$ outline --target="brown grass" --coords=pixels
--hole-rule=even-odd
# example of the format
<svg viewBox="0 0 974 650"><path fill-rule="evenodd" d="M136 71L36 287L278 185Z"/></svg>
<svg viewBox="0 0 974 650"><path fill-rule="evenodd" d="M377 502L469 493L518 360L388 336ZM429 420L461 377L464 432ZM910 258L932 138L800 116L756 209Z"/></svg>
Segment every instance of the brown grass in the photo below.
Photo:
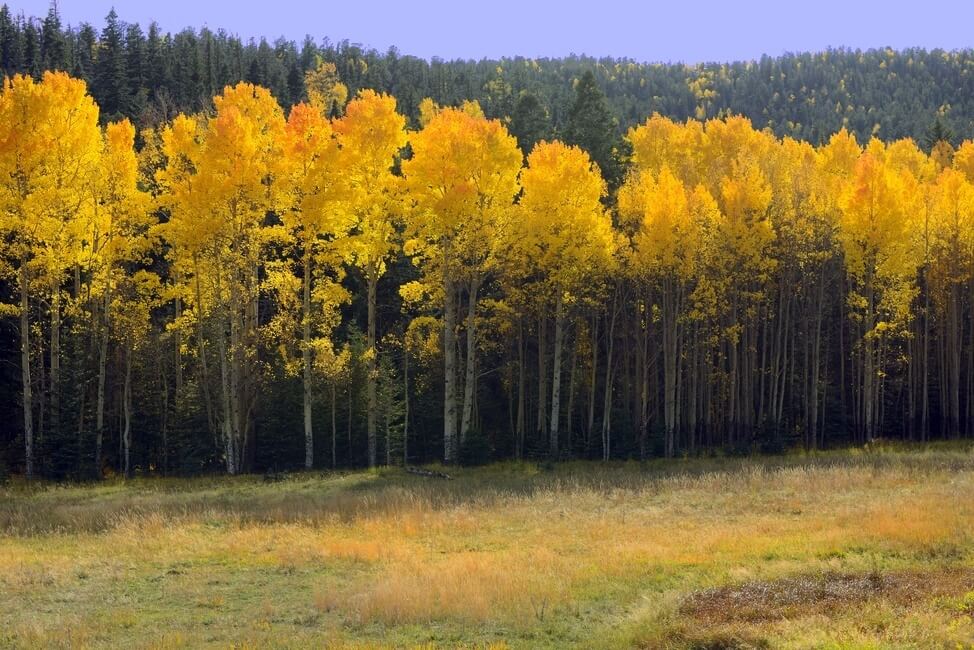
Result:
<svg viewBox="0 0 974 650"><path fill-rule="evenodd" d="M814 575L803 575L767 581L753 581L738 585L706 589L690 595L680 608L680 613L709 624L743 622L764 622L818 615L830 615L859 606L866 601L881 599L903 606L909 606L928 601L936 597L958 596L974 589L974 568L965 567L922 571L877 572L854 574L826 573Z"/></svg>

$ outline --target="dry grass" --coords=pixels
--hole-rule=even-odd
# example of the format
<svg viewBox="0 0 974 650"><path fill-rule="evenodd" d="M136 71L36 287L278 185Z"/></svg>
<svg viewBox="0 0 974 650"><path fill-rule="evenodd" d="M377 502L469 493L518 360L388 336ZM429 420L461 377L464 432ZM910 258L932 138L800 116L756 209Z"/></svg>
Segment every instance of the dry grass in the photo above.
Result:
<svg viewBox="0 0 974 650"><path fill-rule="evenodd" d="M946 447L929 450L898 449L747 461L724 459L611 465L569 464L544 473L534 466L505 465L457 472L455 481L419 478L394 470L372 473L301 475L270 485L255 479L144 480L95 486L14 486L0 492L0 647L490 647L782 647L941 646L974 643L968 594L974 569L974 456L968 448Z"/></svg>

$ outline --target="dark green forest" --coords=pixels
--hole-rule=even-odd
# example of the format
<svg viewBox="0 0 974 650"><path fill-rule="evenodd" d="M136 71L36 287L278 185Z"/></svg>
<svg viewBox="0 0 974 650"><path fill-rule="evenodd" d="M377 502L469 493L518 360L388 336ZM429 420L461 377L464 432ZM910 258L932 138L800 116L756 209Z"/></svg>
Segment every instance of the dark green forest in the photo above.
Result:
<svg viewBox="0 0 974 650"><path fill-rule="evenodd" d="M53 9L44 19L16 15L6 5L0 11L0 71L7 75L57 69L87 81L106 121L125 116L140 126L163 122L179 113L203 110L224 87L242 80L269 88L285 108L304 99L303 75L321 59L334 63L351 96L364 87L396 95L400 109L415 122L420 101L427 96L442 105L453 105L469 98L478 100L489 118L504 118L529 109L536 100L546 111L555 134L566 129L574 84L586 70L593 72L618 123L619 134L655 112L674 119L705 119L731 114L747 116L757 128L770 127L777 136L789 136L818 144L844 126L864 142L874 135L888 141L909 137L919 140L937 117L959 138L974 133L974 50L869 50L835 49L817 53L799 53L750 61L693 65L639 62L624 58L594 58L580 55L554 59L505 58L498 60L424 60L392 48L384 53L346 41L334 43L308 36L304 41L248 39L220 30L187 28L177 33L165 33L155 24L128 23L112 11L101 25L64 26Z"/></svg>

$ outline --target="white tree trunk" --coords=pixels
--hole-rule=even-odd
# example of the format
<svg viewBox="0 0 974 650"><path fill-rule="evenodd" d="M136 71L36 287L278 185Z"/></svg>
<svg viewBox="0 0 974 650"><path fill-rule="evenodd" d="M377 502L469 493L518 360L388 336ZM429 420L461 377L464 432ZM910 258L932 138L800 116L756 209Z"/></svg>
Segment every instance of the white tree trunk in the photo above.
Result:
<svg viewBox="0 0 974 650"><path fill-rule="evenodd" d="M367 299L368 305L367 342L368 353L367 372L367 397L368 401L367 416L368 462L370 468L377 466L377 417L378 413L377 382L376 317L376 305L377 273L370 268L367 272Z"/></svg>
<svg viewBox="0 0 974 650"><path fill-rule="evenodd" d="M303 406L305 445L305 469L312 469L314 460L311 385L312 381L311 332L310 294L311 290L311 267L310 252L306 252L304 262L302 331L303 339L302 353L303 369Z"/></svg>
<svg viewBox="0 0 974 650"><path fill-rule="evenodd" d="M109 322L110 296L110 288L106 293L103 308L99 346L98 375L96 415L96 429L95 470L99 477L102 475L102 454L104 430L104 418L108 347L110 320Z"/></svg>
<svg viewBox="0 0 974 650"><path fill-rule="evenodd" d="M557 299L554 318L555 326L553 358L552 393L550 428L550 454L553 459L558 458L559 450L560 402L561 390L561 373L564 323L563 306L563 298L560 292Z"/></svg>
<svg viewBox="0 0 974 650"><path fill-rule="evenodd" d="M444 462L448 464L453 463L457 460L457 445L456 370L456 309L454 293L454 286L451 278L445 272L444 283L444 334L443 338L444 358Z"/></svg>
<svg viewBox="0 0 974 650"><path fill-rule="evenodd" d="M29 289L27 268L26 263L22 263L20 270L20 332L22 375L23 405L23 416L25 440L25 471L27 479L32 479L34 475L34 452L33 445L34 441L33 420L33 405L30 364L29 305L28 297Z"/></svg>
<svg viewBox="0 0 974 650"><path fill-rule="evenodd" d="M60 397L61 393L60 388L60 343L61 309L60 301L61 289L59 284L54 285L51 306L50 358L51 421L52 432L56 435L60 435Z"/></svg>
<svg viewBox="0 0 974 650"><path fill-rule="evenodd" d="M132 346L130 343L126 345L125 356L125 371L123 395L124 424L123 433L124 457L124 474L126 478L132 478L131 457L131 429L132 407L132 384L131 380L132 368Z"/></svg>
<svg viewBox="0 0 974 650"><path fill-rule="evenodd" d="M468 302L468 311L466 321L466 353L464 398L462 410L462 423L460 433L461 444L465 442L471 429L476 380L476 313L479 285L479 280L475 279L470 282Z"/></svg>

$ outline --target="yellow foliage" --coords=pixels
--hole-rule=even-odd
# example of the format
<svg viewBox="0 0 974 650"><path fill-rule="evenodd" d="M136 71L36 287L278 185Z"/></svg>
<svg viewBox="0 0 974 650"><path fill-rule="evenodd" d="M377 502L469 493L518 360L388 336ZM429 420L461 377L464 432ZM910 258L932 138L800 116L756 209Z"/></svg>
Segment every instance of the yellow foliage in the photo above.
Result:
<svg viewBox="0 0 974 650"><path fill-rule="evenodd" d="M348 89L340 80L334 63L324 61L319 58L316 68L305 73L304 83L309 102L316 110L329 117L332 113L340 113L348 98Z"/></svg>

